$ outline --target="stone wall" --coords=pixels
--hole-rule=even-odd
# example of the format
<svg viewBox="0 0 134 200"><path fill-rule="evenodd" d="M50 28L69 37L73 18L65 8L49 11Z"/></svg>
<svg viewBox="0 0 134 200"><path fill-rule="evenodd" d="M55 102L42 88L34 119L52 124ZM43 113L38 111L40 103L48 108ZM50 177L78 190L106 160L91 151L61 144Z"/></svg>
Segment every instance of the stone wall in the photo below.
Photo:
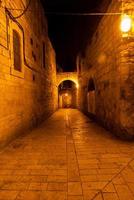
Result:
<svg viewBox="0 0 134 200"><path fill-rule="evenodd" d="M134 138L134 52L134 36L133 31L126 35L122 34L120 29L121 15L117 15L115 16L105 16L101 19L96 31L93 36L92 41L87 44L87 48L85 50L85 55L79 54L77 60L77 64L79 79L79 109L87 113L88 109L87 97L90 80L92 80L94 84L95 90L95 116L98 121L110 130L116 134L124 138ZM133 0L124 0L123 7L124 13L129 14L134 18L134 4ZM113 12L117 13L121 12L122 5L120 0L112 0L107 12L111 13Z"/></svg>
<svg viewBox="0 0 134 200"><path fill-rule="evenodd" d="M21 15L24 6L29 2L25 0L4 1L2 0L0 11L0 80L0 147L4 146L8 142L14 137L28 129L38 125L43 120L52 114L57 108L57 98L56 75L56 68L55 53L50 41L48 37L47 23L43 9L40 3L36 0L32 0L30 5L26 13L21 17L15 20L15 16ZM17 31L19 35L20 39L21 64L22 70L17 72L14 68L13 34L13 30ZM45 51L43 53L43 43ZM4 9L6 5L8 9ZM44 55L44 61L42 60Z"/></svg>

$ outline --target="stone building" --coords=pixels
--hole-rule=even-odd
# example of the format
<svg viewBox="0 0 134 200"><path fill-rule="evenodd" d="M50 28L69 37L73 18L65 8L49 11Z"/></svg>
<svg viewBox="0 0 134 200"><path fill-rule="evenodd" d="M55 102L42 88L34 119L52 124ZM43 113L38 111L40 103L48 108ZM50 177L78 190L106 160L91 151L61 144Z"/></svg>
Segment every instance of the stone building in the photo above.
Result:
<svg viewBox="0 0 134 200"><path fill-rule="evenodd" d="M79 108L83 111L93 116L102 124L110 130L116 134L122 137L132 138L134 135L134 32L132 27L130 32L126 34L122 33L120 27L122 16L117 14L115 15L106 15L102 17L98 26L92 38L92 41L89 41L85 50L84 55L80 52L77 58L77 64L80 88L79 89ZM133 17L134 15L134 0L126 0L122 1L118 0L112 0L107 10L107 13L124 13Z"/></svg>
<svg viewBox="0 0 134 200"><path fill-rule="evenodd" d="M43 120L54 112L57 108L57 97L56 74L56 66L55 53L48 36L47 23L44 11L39 1L37 0L32 0L26 13L20 17L18 16L23 13L24 7L28 2L27 0L18 0L11 1L9 0L0 2L0 147L4 145L12 139L16 134L24 132L27 129L38 125Z"/></svg>

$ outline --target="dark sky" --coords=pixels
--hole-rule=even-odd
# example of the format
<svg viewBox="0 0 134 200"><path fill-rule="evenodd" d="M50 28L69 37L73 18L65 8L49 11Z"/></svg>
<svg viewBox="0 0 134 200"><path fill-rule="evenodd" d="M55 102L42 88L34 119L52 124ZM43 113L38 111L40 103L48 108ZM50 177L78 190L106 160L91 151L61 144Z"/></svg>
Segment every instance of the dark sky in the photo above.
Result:
<svg viewBox="0 0 134 200"><path fill-rule="evenodd" d="M58 65L63 68L64 71L71 71L75 70L76 55L77 55L79 51L83 51L85 49L87 38L91 38L92 34L95 30L96 25L100 18L99 16L95 17L96 16L64 16L60 15L60 16L53 14L47 14L49 33L49 35L56 52L57 60ZM43 4L44 8L46 12L71 13L78 13L97 12L101 12L102 6L102 0L41 0ZM109 0L107 0L108 3Z"/></svg>

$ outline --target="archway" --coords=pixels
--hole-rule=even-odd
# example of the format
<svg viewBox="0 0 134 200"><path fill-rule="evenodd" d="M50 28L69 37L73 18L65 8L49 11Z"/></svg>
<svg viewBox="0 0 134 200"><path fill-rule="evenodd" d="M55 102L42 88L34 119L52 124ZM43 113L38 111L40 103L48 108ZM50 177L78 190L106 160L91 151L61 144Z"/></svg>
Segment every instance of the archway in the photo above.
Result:
<svg viewBox="0 0 134 200"><path fill-rule="evenodd" d="M96 109L95 94L95 86L93 78L90 78L88 82L88 86L87 101L88 109L88 113L95 115Z"/></svg>
<svg viewBox="0 0 134 200"><path fill-rule="evenodd" d="M70 80L65 80L61 82L58 87L58 102L59 108L76 108L77 104L77 86L75 82Z"/></svg>
<svg viewBox="0 0 134 200"><path fill-rule="evenodd" d="M64 81L69 80L73 82L77 85L78 85L78 76L77 72L59 72L61 73L57 73L57 86L58 86Z"/></svg>

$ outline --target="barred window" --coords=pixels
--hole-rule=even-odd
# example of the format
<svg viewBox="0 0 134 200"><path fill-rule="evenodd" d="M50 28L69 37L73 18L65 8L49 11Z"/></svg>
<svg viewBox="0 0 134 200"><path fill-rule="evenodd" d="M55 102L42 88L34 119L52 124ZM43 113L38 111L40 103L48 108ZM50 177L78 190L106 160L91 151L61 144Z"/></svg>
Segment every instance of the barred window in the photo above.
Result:
<svg viewBox="0 0 134 200"><path fill-rule="evenodd" d="M15 30L13 30L13 47L14 61L14 69L21 72L22 68L21 70L22 67L21 58L21 44L20 37L19 33Z"/></svg>

